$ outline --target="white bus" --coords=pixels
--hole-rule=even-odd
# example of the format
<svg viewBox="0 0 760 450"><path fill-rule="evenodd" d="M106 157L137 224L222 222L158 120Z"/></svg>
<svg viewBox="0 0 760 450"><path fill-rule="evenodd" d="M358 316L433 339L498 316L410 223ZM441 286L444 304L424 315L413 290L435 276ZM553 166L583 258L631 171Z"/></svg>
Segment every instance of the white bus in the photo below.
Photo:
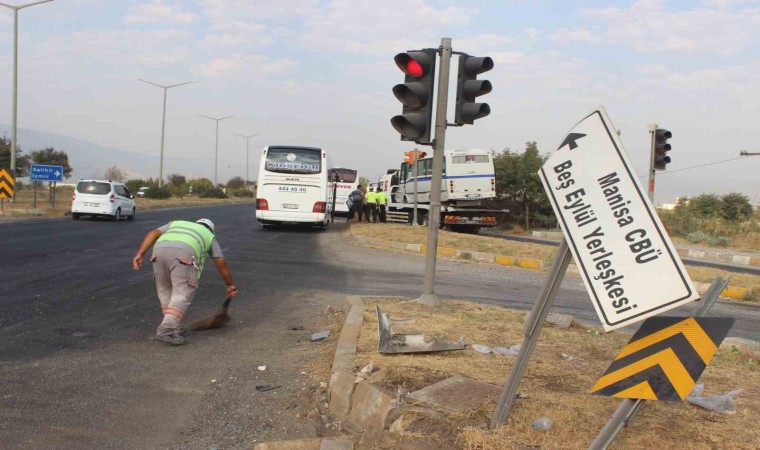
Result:
<svg viewBox="0 0 760 450"><path fill-rule="evenodd" d="M350 193L357 189L359 185L359 178L356 170L345 168L333 168L330 172L329 181L330 179L329 188L334 191L335 201L335 215L347 215L349 211L346 202Z"/></svg>
<svg viewBox="0 0 760 450"><path fill-rule="evenodd" d="M330 168L326 152L321 148L278 145L266 147L262 153L257 186L256 219L266 228L276 224L295 223L315 225L322 229L326 228L332 212L332 190L328 188L328 176Z"/></svg>

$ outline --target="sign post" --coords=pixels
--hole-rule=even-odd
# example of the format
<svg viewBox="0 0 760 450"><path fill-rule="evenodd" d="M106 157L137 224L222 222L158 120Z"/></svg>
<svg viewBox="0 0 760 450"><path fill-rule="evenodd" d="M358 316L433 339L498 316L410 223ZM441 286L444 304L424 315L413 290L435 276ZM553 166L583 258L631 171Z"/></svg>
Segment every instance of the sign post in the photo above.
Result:
<svg viewBox="0 0 760 450"><path fill-rule="evenodd" d="M500 400L491 420L490 427L495 428L504 422L513 403L521 379L541 331L544 320L560 286L572 254L580 270L582 278L606 332L626 326L695 300L699 297L657 215L638 183L615 129L603 108L599 108L580 121L570 132L540 170L539 175L562 228L564 237L550 273L526 324L523 342Z"/></svg>

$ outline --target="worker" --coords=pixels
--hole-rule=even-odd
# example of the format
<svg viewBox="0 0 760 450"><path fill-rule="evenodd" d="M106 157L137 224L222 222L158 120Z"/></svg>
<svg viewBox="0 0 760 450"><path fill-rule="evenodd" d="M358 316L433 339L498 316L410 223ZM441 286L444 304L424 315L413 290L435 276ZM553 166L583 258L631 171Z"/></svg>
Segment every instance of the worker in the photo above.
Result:
<svg viewBox="0 0 760 450"><path fill-rule="evenodd" d="M203 218L195 222L185 221L173 221L148 232L133 259L133 270L139 270L142 266L144 255L153 246L153 252L150 260L153 264L154 279L163 314L163 319L153 339L175 345L181 345L185 343L184 317L196 293L206 254L211 257L226 285L227 296L232 297L236 296L238 291L233 282L232 276L215 236L215 226L211 220Z"/></svg>
<svg viewBox="0 0 760 450"><path fill-rule="evenodd" d="M374 187L370 187L368 192L365 197L365 216L367 217L367 221L370 222L377 223L377 194Z"/></svg>
<svg viewBox="0 0 760 450"><path fill-rule="evenodd" d="M350 193L348 198L349 198L351 202L351 206L349 209L348 221L352 220L356 215L358 222L362 222L362 213L364 198L364 194L360 187L359 187Z"/></svg>
<svg viewBox="0 0 760 450"><path fill-rule="evenodd" d="M379 221L382 223L386 223L386 208L388 199L387 194L383 191L382 187L378 187L377 198L377 205L379 216Z"/></svg>

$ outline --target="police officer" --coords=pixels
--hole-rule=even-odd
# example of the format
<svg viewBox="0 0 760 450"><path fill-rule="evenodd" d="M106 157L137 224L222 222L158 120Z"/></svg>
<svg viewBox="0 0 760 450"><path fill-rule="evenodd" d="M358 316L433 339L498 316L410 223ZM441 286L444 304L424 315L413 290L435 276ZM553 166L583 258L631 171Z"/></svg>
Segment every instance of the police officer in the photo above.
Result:
<svg viewBox="0 0 760 450"><path fill-rule="evenodd" d="M202 272L206 255L211 257L227 287L226 291L228 296L237 296L237 289L233 282L231 273L223 256L220 246L215 237L214 225L212 221L204 218L195 222L183 221L172 221L161 227L150 231L145 237L133 260L133 270L141 269L144 254L153 246L153 253L151 259L156 287L163 314L163 320L159 326L154 339L175 345L184 344L184 316L196 293L198 286L198 280Z"/></svg>
<svg viewBox="0 0 760 450"><path fill-rule="evenodd" d="M386 223L386 209L388 197L381 187L378 187L377 198L377 206L379 214L379 219L381 223Z"/></svg>
<svg viewBox="0 0 760 450"><path fill-rule="evenodd" d="M366 206L365 213L368 223L370 220L370 216L373 223L377 223L378 218L377 215L377 194L374 188L370 187L369 191L365 197Z"/></svg>

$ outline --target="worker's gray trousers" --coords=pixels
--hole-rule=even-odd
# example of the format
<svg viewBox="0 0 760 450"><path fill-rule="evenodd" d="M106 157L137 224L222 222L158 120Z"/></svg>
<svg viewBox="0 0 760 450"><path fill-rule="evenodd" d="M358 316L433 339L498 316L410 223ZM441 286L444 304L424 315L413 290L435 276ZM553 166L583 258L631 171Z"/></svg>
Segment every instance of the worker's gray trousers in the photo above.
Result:
<svg viewBox="0 0 760 450"><path fill-rule="evenodd" d="M155 283L163 314L163 320L157 330L158 335L170 335L179 333L184 330L183 322L185 314L191 303L198 288L198 272L196 260L194 254L186 250L174 248L160 248L154 248L152 259Z"/></svg>

